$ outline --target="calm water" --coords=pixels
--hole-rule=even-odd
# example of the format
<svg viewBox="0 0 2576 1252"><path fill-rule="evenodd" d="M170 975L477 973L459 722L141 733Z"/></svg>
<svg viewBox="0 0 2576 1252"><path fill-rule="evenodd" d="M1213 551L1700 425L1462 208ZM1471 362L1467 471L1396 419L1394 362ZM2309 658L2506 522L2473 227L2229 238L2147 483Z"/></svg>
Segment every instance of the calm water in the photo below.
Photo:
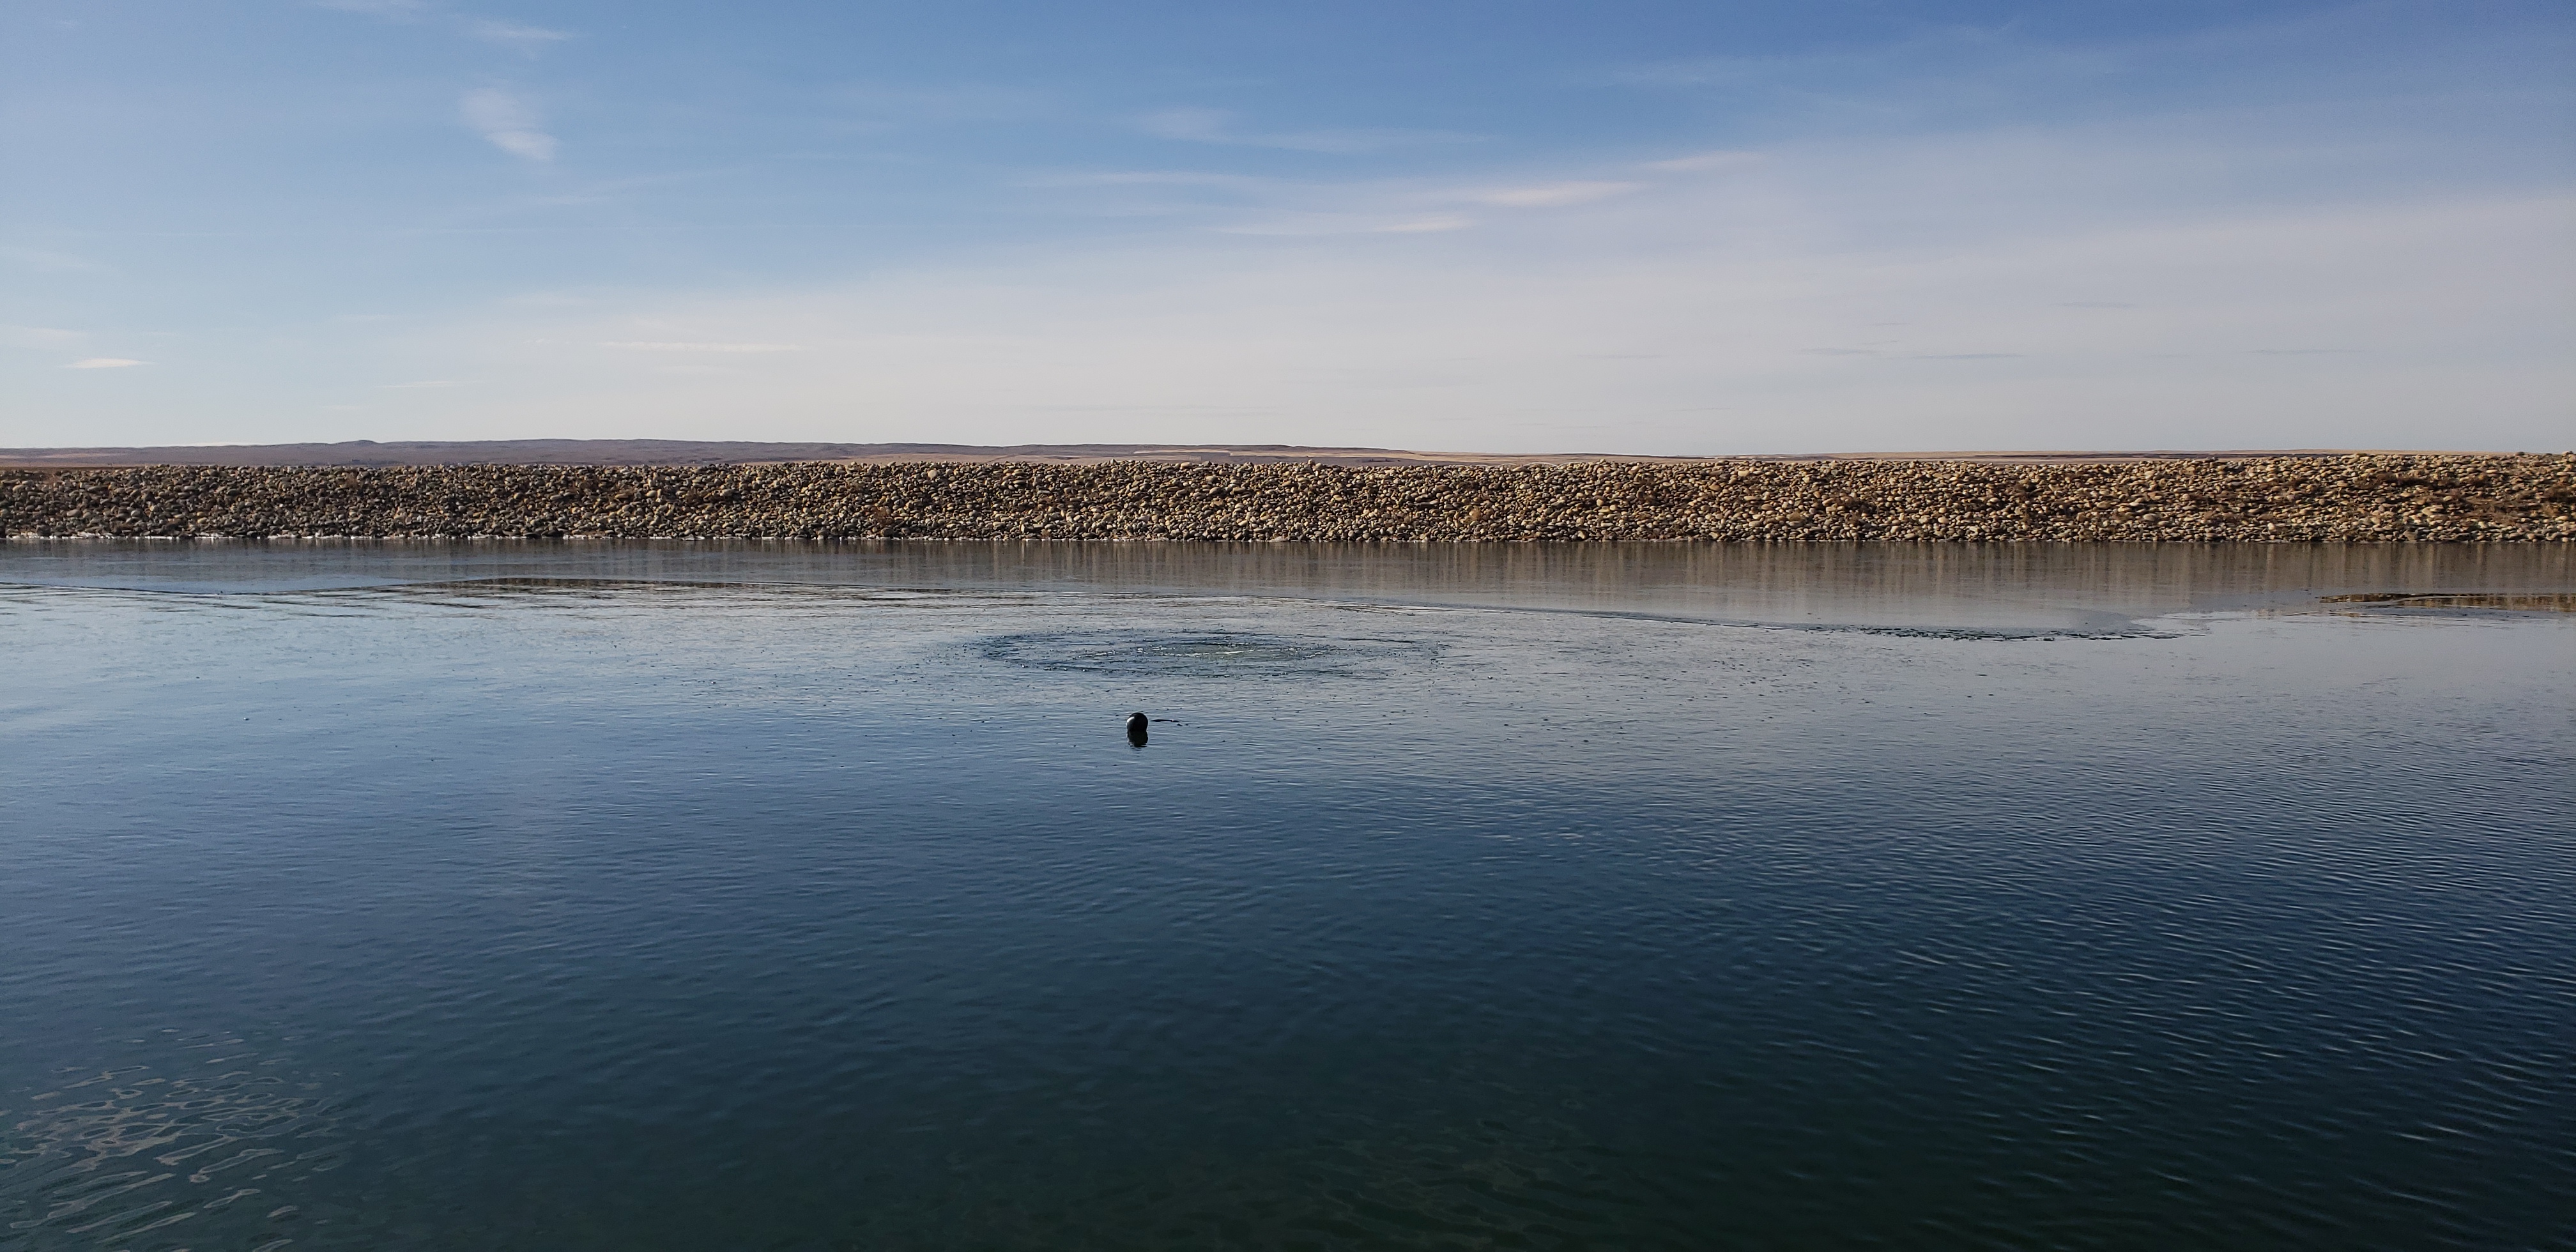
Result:
<svg viewBox="0 0 2576 1252"><path fill-rule="evenodd" d="M1468 1248L2564 1248L2576 1245L2576 621L2566 548L916 545L133 545L17 542L0 562L0 1249ZM1165 720L1131 748L1119 720L1138 708ZM2413 591L2452 600L2324 601Z"/></svg>

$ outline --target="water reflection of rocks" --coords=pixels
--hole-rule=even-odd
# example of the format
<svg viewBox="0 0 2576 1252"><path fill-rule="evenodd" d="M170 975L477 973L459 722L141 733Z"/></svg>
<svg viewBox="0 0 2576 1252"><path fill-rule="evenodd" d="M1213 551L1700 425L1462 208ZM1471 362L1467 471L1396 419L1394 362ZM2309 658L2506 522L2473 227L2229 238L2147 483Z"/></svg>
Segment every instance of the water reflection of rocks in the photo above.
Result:
<svg viewBox="0 0 2576 1252"><path fill-rule="evenodd" d="M2576 593L2375 593L2324 596L2319 601L2342 609L2537 612L2576 612Z"/></svg>

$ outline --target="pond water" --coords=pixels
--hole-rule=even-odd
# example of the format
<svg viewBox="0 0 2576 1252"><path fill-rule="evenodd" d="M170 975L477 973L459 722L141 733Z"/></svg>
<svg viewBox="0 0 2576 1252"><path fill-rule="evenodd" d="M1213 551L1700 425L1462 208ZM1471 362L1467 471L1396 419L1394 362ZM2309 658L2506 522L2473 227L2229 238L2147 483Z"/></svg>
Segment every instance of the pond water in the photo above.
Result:
<svg viewBox="0 0 2576 1252"><path fill-rule="evenodd" d="M724 544L13 543L0 553L0 1249L2568 1247L2576 1234L2576 560L2565 546Z"/></svg>

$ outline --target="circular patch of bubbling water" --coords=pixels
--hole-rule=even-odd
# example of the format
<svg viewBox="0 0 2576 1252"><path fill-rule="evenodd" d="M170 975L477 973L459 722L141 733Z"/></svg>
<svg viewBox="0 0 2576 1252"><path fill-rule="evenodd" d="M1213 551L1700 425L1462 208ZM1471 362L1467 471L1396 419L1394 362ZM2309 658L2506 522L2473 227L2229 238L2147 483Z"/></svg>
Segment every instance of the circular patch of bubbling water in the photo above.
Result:
<svg viewBox="0 0 2576 1252"><path fill-rule="evenodd" d="M1219 630L1178 631L1142 629L1022 633L986 639L977 650L987 659L1043 669L1131 676L1230 677L1373 677L1401 667L1437 659L1437 645L1411 640L1376 638L1333 638Z"/></svg>

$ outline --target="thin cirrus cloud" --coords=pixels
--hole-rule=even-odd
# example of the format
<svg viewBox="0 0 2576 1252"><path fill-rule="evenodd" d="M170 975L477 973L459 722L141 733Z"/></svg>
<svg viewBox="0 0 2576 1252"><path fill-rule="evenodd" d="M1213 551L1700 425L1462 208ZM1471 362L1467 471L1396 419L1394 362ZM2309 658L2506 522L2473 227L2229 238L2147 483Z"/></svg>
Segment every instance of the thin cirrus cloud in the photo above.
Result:
<svg viewBox="0 0 2576 1252"><path fill-rule="evenodd" d="M44 351L72 351L86 337L82 332L51 327L0 324L0 346L23 348Z"/></svg>
<svg viewBox="0 0 2576 1252"><path fill-rule="evenodd" d="M1440 233L1467 229L1476 225L1476 220L1463 214L1391 215L1383 213L1339 211L1273 211L1212 228L1220 235L1307 237L1347 235L1403 235Z"/></svg>
<svg viewBox="0 0 2576 1252"><path fill-rule="evenodd" d="M1474 219L1458 214L1438 214L1379 225L1371 228L1371 233L1394 234L1412 234L1435 233L1468 228L1474 225Z"/></svg>
<svg viewBox="0 0 2576 1252"><path fill-rule="evenodd" d="M417 16L427 11L428 5L422 0L312 0L316 8L390 18L407 18Z"/></svg>
<svg viewBox="0 0 2576 1252"><path fill-rule="evenodd" d="M1093 204L1096 211L1123 216L1216 216L1206 227L1220 234L1290 236L1435 234L1476 228L1495 209L1516 212L1575 208L1700 182L1709 174L1744 175L1759 169L1767 158L1756 152L1726 151L1609 167L1630 177L1603 177L1604 168L1563 170L1579 176L1466 184L1403 178L1337 182L1307 178L1263 177L1182 170L1116 171L1053 175L1031 180L1028 186L1146 191L1145 198L1119 197Z"/></svg>
<svg viewBox="0 0 2576 1252"><path fill-rule="evenodd" d="M477 19L465 25L465 33L476 40L511 50L527 56L532 56L555 44L573 37L571 32L489 19Z"/></svg>
<svg viewBox="0 0 2576 1252"><path fill-rule="evenodd" d="M1648 162L1641 168L1668 173L1693 173L1743 169L1760 163L1763 158L1759 152L1735 150L1720 150Z"/></svg>
<svg viewBox="0 0 2576 1252"><path fill-rule="evenodd" d="M315 7L373 17L406 25L431 20L466 37L532 58L552 46L575 37L573 32L499 19L444 13L425 0L311 0Z"/></svg>
<svg viewBox="0 0 2576 1252"><path fill-rule="evenodd" d="M43 273L94 272L105 268L77 255L46 249L8 246L0 248L0 259L21 267Z"/></svg>
<svg viewBox="0 0 2576 1252"><path fill-rule="evenodd" d="M802 346L796 344L761 342L629 341L602 341L601 346L616 349L633 351L732 354L760 354L803 351Z"/></svg>
<svg viewBox="0 0 2576 1252"><path fill-rule="evenodd" d="M509 91L499 88L482 88L466 92L460 102L460 112L466 123L499 149L526 160L541 163L553 161L558 145L556 138L542 129L542 119L534 107Z"/></svg>
<svg viewBox="0 0 2576 1252"><path fill-rule="evenodd" d="M1481 136L1449 131L1391 128L1352 128L1273 133L1251 132L1236 128L1234 114L1221 110L1198 108L1172 108L1148 114L1137 120L1138 128L1155 137L1187 142L1253 147L1342 155L1366 154L1404 147L1477 142Z"/></svg>
<svg viewBox="0 0 2576 1252"><path fill-rule="evenodd" d="M2126 62L2157 51L2152 44L2117 51L2073 45L2047 46L2026 41L2011 31L1956 26L1889 42L1802 53L1686 57L1630 65L1610 72L1608 83L1635 88L1783 93L1814 106L1876 106L1890 85L1905 84L1951 100L1991 99L2004 90L2095 85L2122 73ZM1919 92L1908 102L1919 107L1929 101ZM1848 91L1852 85L1867 85L1867 91Z"/></svg>
<svg viewBox="0 0 2576 1252"><path fill-rule="evenodd" d="M1495 190L1476 194L1473 198L1479 203L1510 208L1541 208L1580 205L1624 195L1644 189L1645 184L1633 182L1595 181L1562 181L1539 185Z"/></svg>
<svg viewBox="0 0 2576 1252"><path fill-rule="evenodd" d="M1655 183L1635 180L1569 179L1496 187L1429 187L1385 182L1349 185L1179 173L1146 172L1105 174L1049 180L1061 186L1202 188L1227 193L1231 204L1194 206L1239 216L1212 228L1222 234L1291 236L1436 234L1474 228L1480 220L1469 211L1475 208L1517 210L1572 208L1648 191ZM1188 211L1174 204L1164 211Z"/></svg>
<svg viewBox="0 0 2576 1252"><path fill-rule="evenodd" d="M94 357L78 360L68 364L63 368L81 370L120 369L145 365L147 362L137 359L106 357Z"/></svg>

